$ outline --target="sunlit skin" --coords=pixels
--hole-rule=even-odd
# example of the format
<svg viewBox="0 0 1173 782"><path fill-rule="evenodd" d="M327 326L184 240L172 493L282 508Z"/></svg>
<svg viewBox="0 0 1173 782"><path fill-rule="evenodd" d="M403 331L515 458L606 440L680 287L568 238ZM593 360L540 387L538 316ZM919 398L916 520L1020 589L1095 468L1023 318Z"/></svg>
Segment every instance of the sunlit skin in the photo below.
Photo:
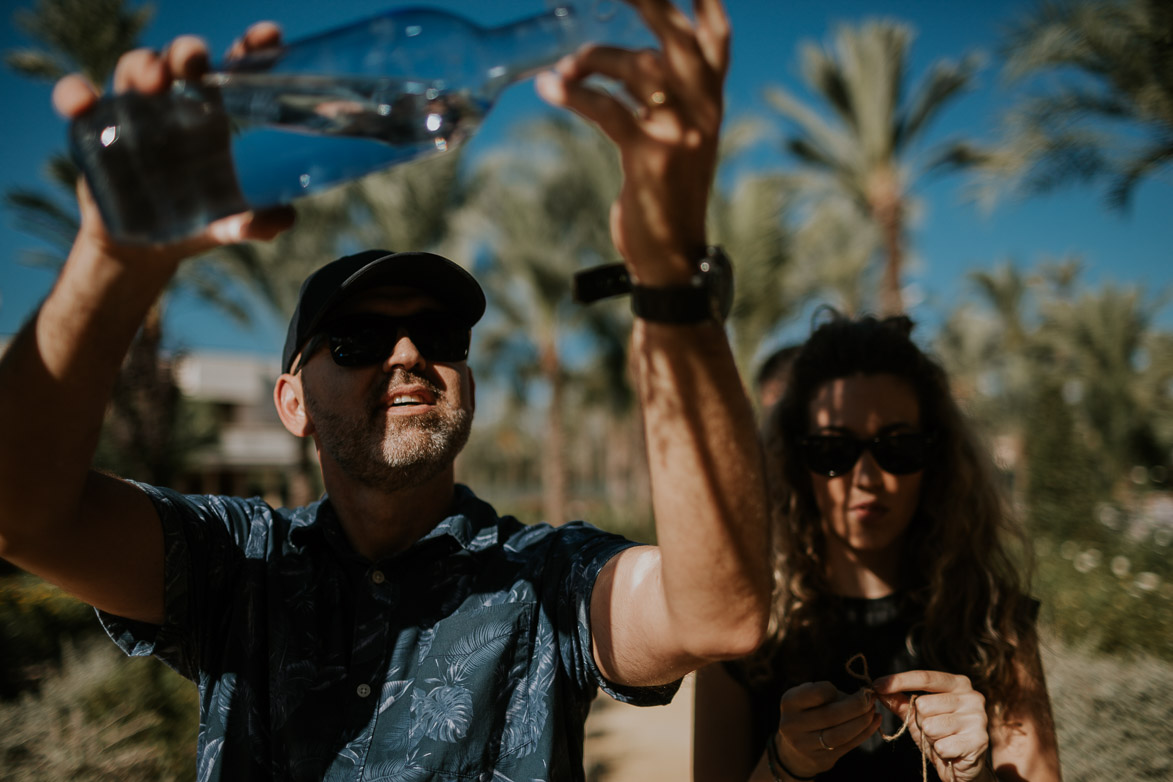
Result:
<svg viewBox="0 0 1173 782"><path fill-rule="evenodd" d="M430 361L422 355L408 336L404 334L396 344L394 351L382 364L365 367L342 367L335 364L324 346L306 360L301 380L311 399L311 409L352 411L355 416L367 416L382 432L368 432L385 442L410 435L410 421L419 417L449 416L458 411L472 412L474 405L472 375L466 363ZM363 292L340 305L331 317L362 313L374 313L392 316L404 316L441 307L438 302L411 289L384 287ZM401 405L393 404L399 396L410 396L415 404Z"/></svg>
<svg viewBox="0 0 1173 782"><path fill-rule="evenodd" d="M377 518L369 513L341 514L347 535L358 552L374 560L403 550L443 517L452 496L453 460L466 441L475 404L475 384L466 362L431 361L424 357L407 334L403 334L382 363L358 368L337 366L324 345L306 357L300 373L282 375L275 390L275 399L284 423L295 436L314 436L326 486L335 504L346 505L351 497L375 500L389 492L405 497L409 512L395 514L396 518ZM331 317L368 312L402 317L438 307L440 303L410 288L382 287L363 292L341 304Z"/></svg>
<svg viewBox="0 0 1173 782"><path fill-rule="evenodd" d="M850 472L833 478L809 472L827 541L828 576L835 591L846 596L879 597L889 594L896 588L901 547L905 533L918 506L922 474L894 475L882 470L866 449ZM837 378L821 386L809 404L811 434L847 434L861 439L894 432L920 431L919 403L910 385L890 373Z"/></svg>

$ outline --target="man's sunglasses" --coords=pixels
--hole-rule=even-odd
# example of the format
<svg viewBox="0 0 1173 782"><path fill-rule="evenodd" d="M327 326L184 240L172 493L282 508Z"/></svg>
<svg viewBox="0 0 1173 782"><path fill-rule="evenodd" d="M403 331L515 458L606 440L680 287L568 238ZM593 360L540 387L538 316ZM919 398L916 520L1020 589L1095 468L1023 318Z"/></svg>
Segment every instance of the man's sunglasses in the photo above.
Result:
<svg viewBox="0 0 1173 782"><path fill-rule="evenodd" d="M881 469L891 474L898 475L912 474L924 469L928 460L930 447L934 439L931 434L920 432L898 432L862 439L843 434L809 435L800 441L803 462L810 471L830 478L845 474L853 468L865 450L870 452Z"/></svg>
<svg viewBox="0 0 1173 782"><path fill-rule="evenodd" d="M467 360L472 330L443 312L429 310L405 316L393 316L371 313L364 313L338 318L322 326L306 344L294 373L300 370L311 355L324 344L328 346L334 364L345 367L363 367L381 363L392 354L402 333L406 333L423 357L429 361L454 362Z"/></svg>

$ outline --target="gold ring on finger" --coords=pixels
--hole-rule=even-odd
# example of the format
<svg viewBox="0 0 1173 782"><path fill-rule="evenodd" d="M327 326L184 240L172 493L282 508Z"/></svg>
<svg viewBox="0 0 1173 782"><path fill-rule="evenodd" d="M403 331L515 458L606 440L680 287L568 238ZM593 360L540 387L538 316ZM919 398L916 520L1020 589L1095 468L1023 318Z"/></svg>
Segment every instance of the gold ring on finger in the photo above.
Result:
<svg viewBox="0 0 1173 782"><path fill-rule="evenodd" d="M830 746L825 742L824 735L824 731L820 730L818 734L818 739L819 743L822 748L827 751L834 751L834 747Z"/></svg>
<svg viewBox="0 0 1173 782"><path fill-rule="evenodd" d="M668 101L668 97L665 91L661 90L656 90L650 94L647 100L649 106L658 107L665 105Z"/></svg>

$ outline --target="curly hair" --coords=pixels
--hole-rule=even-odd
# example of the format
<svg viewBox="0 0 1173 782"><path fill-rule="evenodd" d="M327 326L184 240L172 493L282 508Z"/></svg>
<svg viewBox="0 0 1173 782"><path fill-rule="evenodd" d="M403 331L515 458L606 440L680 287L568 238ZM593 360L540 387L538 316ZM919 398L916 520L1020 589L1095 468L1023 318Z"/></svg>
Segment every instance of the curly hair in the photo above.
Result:
<svg viewBox="0 0 1173 782"><path fill-rule="evenodd" d="M799 441L809 433L809 404L820 387L831 380L859 375L892 374L904 380L916 394L923 429L934 433L932 457L924 470L919 504L902 546L899 592L921 615L905 642L929 667L966 674L996 710L1015 706L1020 690L1014 664L1018 646L1035 642L1031 602L1025 592L1030 578L1022 566L1028 545L1001 490L994 466L953 398L945 371L910 339L913 324L907 317L849 319L836 314L816 329L793 362L785 394L768 418L763 433L775 510L775 597L769 639L749 666L750 673L764 674L762 666L793 635L819 639L833 600L824 564L826 540L809 473L799 457Z"/></svg>

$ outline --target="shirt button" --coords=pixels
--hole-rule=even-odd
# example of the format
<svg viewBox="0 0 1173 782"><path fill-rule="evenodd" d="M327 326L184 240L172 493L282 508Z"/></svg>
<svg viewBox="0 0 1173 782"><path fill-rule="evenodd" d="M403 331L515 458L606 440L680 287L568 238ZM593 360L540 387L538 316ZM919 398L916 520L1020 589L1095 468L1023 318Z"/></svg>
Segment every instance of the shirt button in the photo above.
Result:
<svg viewBox="0 0 1173 782"><path fill-rule="evenodd" d="M371 689L369 685L365 683L358 685L356 690L358 697L365 698L369 696L371 692Z"/></svg>
<svg viewBox="0 0 1173 782"><path fill-rule="evenodd" d="M385 574L380 570L375 570L370 574L371 581L375 584L381 584L385 582L386 578Z"/></svg>

